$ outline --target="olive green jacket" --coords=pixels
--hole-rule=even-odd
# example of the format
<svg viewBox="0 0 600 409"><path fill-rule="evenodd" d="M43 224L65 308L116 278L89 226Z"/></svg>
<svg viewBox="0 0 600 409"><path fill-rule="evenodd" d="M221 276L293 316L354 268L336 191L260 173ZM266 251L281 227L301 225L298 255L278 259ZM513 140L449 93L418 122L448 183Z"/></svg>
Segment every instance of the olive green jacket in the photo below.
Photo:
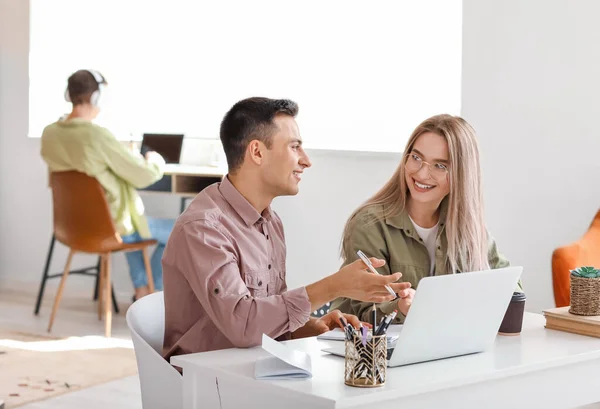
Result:
<svg viewBox="0 0 600 409"><path fill-rule="evenodd" d="M368 257L376 257L386 261L385 265L377 269L381 274L386 275L397 272L402 272L401 281L410 282L412 287L416 290L421 279L429 275L430 269L430 259L427 248L415 229L406 211L382 220L376 214L382 214L383 206L374 206L361 211L356 217L350 241L344 248L344 266L358 259L356 252L361 249ZM443 275L451 273L448 263L447 252L448 245L445 230L445 223L447 212L447 199L441 205L438 231L436 241L435 264L434 275ZM331 309L338 309L343 312L356 315L365 322L371 322L370 311L374 303L358 301L346 298L338 298L332 302ZM488 235L489 239L488 255L490 268L495 269L509 266L509 261L500 254L492 237ZM380 318L398 309L397 300L388 302L377 304L377 316ZM400 311L393 323L402 323L405 317ZM515 291L522 291L521 282Z"/></svg>

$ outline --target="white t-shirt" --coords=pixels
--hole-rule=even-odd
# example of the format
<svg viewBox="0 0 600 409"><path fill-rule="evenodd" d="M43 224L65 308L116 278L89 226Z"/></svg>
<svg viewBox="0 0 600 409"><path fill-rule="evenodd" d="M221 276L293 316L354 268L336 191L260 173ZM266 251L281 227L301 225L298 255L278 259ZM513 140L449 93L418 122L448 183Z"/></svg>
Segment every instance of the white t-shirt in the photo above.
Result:
<svg viewBox="0 0 600 409"><path fill-rule="evenodd" d="M410 216L409 217L415 228L418 234L422 239L428 251L430 259L430 269L429 276L433 275L435 267L435 258L436 240L438 229L439 222L434 226L430 228L424 228L416 224Z"/></svg>

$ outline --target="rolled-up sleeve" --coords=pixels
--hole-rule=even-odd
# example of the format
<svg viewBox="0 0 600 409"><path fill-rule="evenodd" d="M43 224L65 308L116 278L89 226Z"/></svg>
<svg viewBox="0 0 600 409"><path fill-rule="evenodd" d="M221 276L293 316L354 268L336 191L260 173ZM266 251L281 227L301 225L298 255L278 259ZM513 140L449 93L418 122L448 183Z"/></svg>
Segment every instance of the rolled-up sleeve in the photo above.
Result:
<svg viewBox="0 0 600 409"><path fill-rule="evenodd" d="M180 237L176 260L179 269L185 277L196 297L214 324L230 341L235 347L251 347L261 344L263 332L274 339L286 333L295 331L309 321L311 305L304 287L265 297L253 297L241 275L234 241L219 225L208 220L196 220L182 225L177 233Z"/></svg>
<svg viewBox="0 0 600 409"><path fill-rule="evenodd" d="M498 269L508 267L510 264L509 260L499 251L497 244L495 240L488 231L487 233L488 237L488 259L489 265L491 269ZM515 288L515 292L524 292L521 277L517 283L517 287Z"/></svg>
<svg viewBox="0 0 600 409"><path fill-rule="evenodd" d="M390 258L385 239L385 235L382 228L382 222L378 221L374 222L373 216L361 216L364 218L354 226L353 232L348 243L344 247L344 267L358 259L357 251L360 250L373 257L385 260L386 264L377 269L380 274L385 275L391 275L390 266ZM343 312L355 315L364 322L372 322L372 317L371 313L374 303L370 302L364 302L348 298L340 298L335 300L331 307L333 309L339 309ZM389 314L398 309L398 300L376 303L377 316L382 317ZM403 323L405 316L402 314L398 314L393 323Z"/></svg>
<svg viewBox="0 0 600 409"><path fill-rule="evenodd" d="M96 145L96 151L103 156L107 165L115 174L128 183L138 189L144 188L160 180L163 175L163 170L165 163L163 158L157 158L155 162L149 162L141 157L136 156L131 153L111 134L106 129L102 136L94 141Z"/></svg>

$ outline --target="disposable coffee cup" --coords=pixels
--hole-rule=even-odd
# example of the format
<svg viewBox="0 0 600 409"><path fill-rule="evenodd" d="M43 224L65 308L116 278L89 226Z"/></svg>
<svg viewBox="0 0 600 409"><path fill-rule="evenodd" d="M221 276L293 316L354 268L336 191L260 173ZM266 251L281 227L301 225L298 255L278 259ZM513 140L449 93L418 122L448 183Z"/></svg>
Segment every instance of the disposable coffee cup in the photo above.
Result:
<svg viewBox="0 0 600 409"><path fill-rule="evenodd" d="M519 335L522 329L522 325L526 298L525 294L521 292L514 292L511 300L499 329L499 335Z"/></svg>

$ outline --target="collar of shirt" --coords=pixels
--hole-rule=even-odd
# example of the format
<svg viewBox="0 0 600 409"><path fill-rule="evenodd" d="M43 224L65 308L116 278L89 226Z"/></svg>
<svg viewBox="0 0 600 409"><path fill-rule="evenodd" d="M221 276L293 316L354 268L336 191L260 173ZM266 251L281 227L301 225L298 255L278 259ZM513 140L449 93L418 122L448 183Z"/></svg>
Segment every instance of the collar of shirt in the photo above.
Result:
<svg viewBox="0 0 600 409"><path fill-rule="evenodd" d="M272 215L271 207L269 206L264 210L262 216L237 189L231 182L227 176L225 176L219 186L219 191L234 210L240 216L247 226L251 226L257 224L261 224L265 221L271 221Z"/></svg>

